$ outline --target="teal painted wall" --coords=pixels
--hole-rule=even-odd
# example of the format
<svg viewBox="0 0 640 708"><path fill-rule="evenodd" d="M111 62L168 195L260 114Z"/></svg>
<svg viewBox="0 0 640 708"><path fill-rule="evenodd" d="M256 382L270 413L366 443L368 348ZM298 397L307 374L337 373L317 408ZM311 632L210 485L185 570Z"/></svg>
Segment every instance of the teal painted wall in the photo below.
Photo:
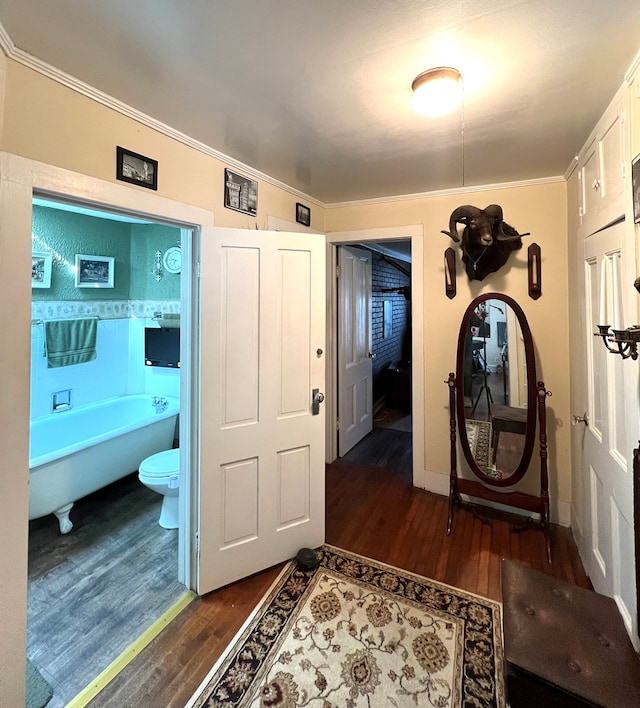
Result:
<svg viewBox="0 0 640 708"><path fill-rule="evenodd" d="M51 287L47 289L36 288L32 290L33 301L54 300L119 300L180 299L180 275L164 272L161 280L157 281L152 273L157 249L163 253L167 248L179 244L180 232L178 228L161 225L146 225L132 224L34 205L33 210L33 251L53 253ZM114 288L75 288L75 254L110 256L115 258Z"/></svg>
<svg viewBox="0 0 640 708"><path fill-rule="evenodd" d="M163 276L159 282L152 273L155 262L155 254L158 249L163 254L170 247L180 245L180 228L161 225L141 225L135 224L130 226L131 236L131 274L129 300L168 300L180 298L180 274L173 274L163 270Z"/></svg>

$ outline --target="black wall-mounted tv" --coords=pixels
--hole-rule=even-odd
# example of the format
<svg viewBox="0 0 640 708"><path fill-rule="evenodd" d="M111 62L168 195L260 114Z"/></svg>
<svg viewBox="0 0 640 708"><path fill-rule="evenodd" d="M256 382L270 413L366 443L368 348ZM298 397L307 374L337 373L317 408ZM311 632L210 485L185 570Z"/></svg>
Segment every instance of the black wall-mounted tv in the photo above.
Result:
<svg viewBox="0 0 640 708"><path fill-rule="evenodd" d="M151 366L173 368L180 368L180 328L169 328L145 327L145 366Z"/></svg>

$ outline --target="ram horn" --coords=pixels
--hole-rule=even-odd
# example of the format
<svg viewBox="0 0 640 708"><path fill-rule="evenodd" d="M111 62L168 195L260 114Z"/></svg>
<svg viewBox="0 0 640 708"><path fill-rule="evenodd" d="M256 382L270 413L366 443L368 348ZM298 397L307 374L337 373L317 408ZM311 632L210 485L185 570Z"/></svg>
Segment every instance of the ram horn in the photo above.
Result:
<svg viewBox="0 0 640 708"><path fill-rule="evenodd" d="M456 242L461 241L457 233L457 223L463 223L466 225L469 220L475 217L477 218L482 213L480 209L471 205L466 205L456 208L451 214L449 224L449 231L440 231L451 238Z"/></svg>
<svg viewBox="0 0 640 708"><path fill-rule="evenodd" d="M530 235L530 232L520 234L512 227L504 222L500 222L500 224L496 235L496 239L501 242L508 242L515 241L524 237Z"/></svg>

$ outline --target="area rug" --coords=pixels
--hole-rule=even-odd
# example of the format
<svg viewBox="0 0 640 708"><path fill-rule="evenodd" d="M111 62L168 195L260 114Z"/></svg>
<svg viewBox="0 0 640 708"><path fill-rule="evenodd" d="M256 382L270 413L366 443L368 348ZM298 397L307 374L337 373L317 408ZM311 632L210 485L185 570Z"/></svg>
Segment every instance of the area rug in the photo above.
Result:
<svg viewBox="0 0 640 708"><path fill-rule="evenodd" d="M489 456L491 437L491 423L486 421L482 421L467 419L465 425L468 440L472 455L481 469L485 470L489 465Z"/></svg>
<svg viewBox="0 0 640 708"><path fill-rule="evenodd" d="M501 609L498 603L329 546L317 550L320 565L313 571L304 571L291 562L188 703L187 708L228 706L348 708L384 706L504 707L503 662Z"/></svg>

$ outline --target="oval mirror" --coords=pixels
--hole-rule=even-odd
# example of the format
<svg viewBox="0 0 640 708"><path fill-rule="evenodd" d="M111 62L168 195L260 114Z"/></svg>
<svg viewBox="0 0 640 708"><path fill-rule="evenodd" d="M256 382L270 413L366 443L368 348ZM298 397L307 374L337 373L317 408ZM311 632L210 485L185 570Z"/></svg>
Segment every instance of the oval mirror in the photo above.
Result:
<svg viewBox="0 0 640 708"><path fill-rule="evenodd" d="M535 440L537 403L535 361L532 336L523 310L511 297L497 293L487 293L474 299L465 312L459 332L456 371L456 402L459 437L464 455L472 471L486 484L503 488L516 483L523 477L529 465Z"/></svg>

